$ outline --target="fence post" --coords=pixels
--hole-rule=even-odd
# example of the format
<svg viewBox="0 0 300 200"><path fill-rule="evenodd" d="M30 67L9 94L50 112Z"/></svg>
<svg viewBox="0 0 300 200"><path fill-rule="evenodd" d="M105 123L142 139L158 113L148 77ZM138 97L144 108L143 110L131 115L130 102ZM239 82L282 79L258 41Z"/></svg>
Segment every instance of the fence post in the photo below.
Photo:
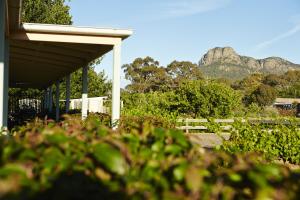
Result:
<svg viewBox="0 0 300 200"><path fill-rule="evenodd" d="M188 119L186 119L186 131L187 135L189 132L188 125L189 127Z"/></svg>

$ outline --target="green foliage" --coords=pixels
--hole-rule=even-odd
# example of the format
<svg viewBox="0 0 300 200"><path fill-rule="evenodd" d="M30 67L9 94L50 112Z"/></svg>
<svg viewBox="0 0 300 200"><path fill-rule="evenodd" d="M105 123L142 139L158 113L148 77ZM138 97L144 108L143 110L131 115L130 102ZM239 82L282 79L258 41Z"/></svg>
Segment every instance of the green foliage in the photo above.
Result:
<svg viewBox="0 0 300 200"><path fill-rule="evenodd" d="M251 96L246 96L245 99L246 104L256 103L261 106L268 106L273 104L276 98L277 94L276 90L272 87L267 85L262 84L254 91L249 95Z"/></svg>
<svg viewBox="0 0 300 200"><path fill-rule="evenodd" d="M88 96L91 97L107 96L110 93L112 85L111 81L108 81L104 71L98 73L96 72L94 67L90 65L88 72ZM71 98L81 98L82 94L82 69L80 69L71 74ZM60 86L61 93L60 96L61 99L65 99L66 93L66 82L64 78Z"/></svg>
<svg viewBox="0 0 300 200"><path fill-rule="evenodd" d="M277 91L277 96L279 97L292 98L297 98L300 96L299 92L300 78L300 71L295 70L293 71L289 71L282 75L279 75L271 74L263 76L262 74L253 74L247 77L240 81L236 81L236 82L232 84L232 88L236 89L237 90L241 90L246 97L246 98L250 96L254 91L258 89L259 86L263 85L267 85L271 87ZM246 102L247 105L250 102Z"/></svg>
<svg viewBox="0 0 300 200"><path fill-rule="evenodd" d="M236 123L234 126L234 130L231 134L231 139L223 144L222 149L227 151L231 153L244 152L260 152L264 154L267 158L272 159L280 159L296 164L300 164L300 132L299 128L295 125L291 124L290 126L278 125L252 125L248 124Z"/></svg>
<svg viewBox="0 0 300 200"><path fill-rule="evenodd" d="M229 87L223 84L211 82L199 81L187 81L181 83L178 88L170 92L161 92L139 93L134 94L125 92L122 94L122 98L124 105L123 113L127 115L143 116L146 115L160 116L173 119L179 116L206 117L225 117L233 115L234 111L241 105L241 101L240 95Z"/></svg>
<svg viewBox="0 0 300 200"><path fill-rule="evenodd" d="M23 0L22 3L23 6L22 11L22 20L23 22L34 23L57 24L63 24L68 25L72 24L72 17L70 14L70 7L66 5L65 4L66 0Z"/></svg>
<svg viewBox="0 0 300 200"><path fill-rule="evenodd" d="M292 171L285 167L268 163L257 154L237 154L233 155L222 152L207 152L203 155L197 146L192 145L182 132L170 129L155 128L146 122L140 126L114 132L102 126L102 122L93 117L84 122L75 118L69 118L64 122L58 125L51 123L46 124L36 123L23 128L11 136L0 136L0 183L1 198L6 199L99 199L99 197L106 199L226 199L298 199L300 190L299 172Z"/></svg>
<svg viewBox="0 0 300 200"><path fill-rule="evenodd" d="M203 76L201 70L206 70L197 65L187 61L180 62L174 61L166 67L161 67L159 62L150 57L138 58L131 63L123 66L127 79L132 82L126 87L126 91L123 95L124 107L124 113L128 114L141 116L146 115L172 116L207 117L216 117L239 116L247 115L254 117L256 113L260 116L276 116L280 114L276 111L265 107L273 104L274 100L278 97L286 97L297 98L299 95L299 85L300 75L299 71L289 71L282 75L266 75L259 73L255 73L239 81L233 83L227 79L207 80L203 80ZM255 104L260 106L260 111L252 112L251 104ZM231 86L232 90L224 85ZM190 86L186 86L188 82L190 82ZM128 91L131 95L125 95Z"/></svg>
<svg viewBox="0 0 300 200"><path fill-rule="evenodd" d="M287 81L286 80L282 78L283 77L278 75L272 74L265 76L263 80L263 84L268 85L273 87L278 86L286 85L287 83Z"/></svg>
<svg viewBox="0 0 300 200"><path fill-rule="evenodd" d="M247 95L248 94L252 93L255 90L260 86L262 81L263 81L263 75L258 73L254 73L240 81L236 81L232 86L234 89L243 91L243 93Z"/></svg>
<svg viewBox="0 0 300 200"><path fill-rule="evenodd" d="M292 98L300 98L300 78L299 76L299 81L289 86L284 88L284 89L279 90L279 94L281 97Z"/></svg>
<svg viewBox="0 0 300 200"><path fill-rule="evenodd" d="M138 58L134 60L131 64L127 64L122 67L124 70L126 79L131 81L131 84L127 86L128 90L133 92L142 93L161 90L161 89L167 81L167 76L166 72L164 68L159 66L159 62L150 57L145 57L147 58Z"/></svg>
<svg viewBox="0 0 300 200"><path fill-rule="evenodd" d="M223 84L213 82L201 81L195 81L191 82L186 82L180 85L179 89L176 92L178 100L178 113L183 114L190 115L194 117L224 117L231 116L235 110L240 106L241 99L239 94L229 87Z"/></svg>
<svg viewBox="0 0 300 200"><path fill-rule="evenodd" d="M138 93L134 94L128 93L124 93L122 94L122 98L124 105L123 113L127 115L140 116L146 115L159 116L165 117L176 116L177 115L176 110L178 103L176 100L176 96L175 92L164 92L166 93L158 92L153 92L149 93Z"/></svg>
<svg viewBox="0 0 300 200"><path fill-rule="evenodd" d="M180 83L189 80L201 80L203 77L198 65L187 61L178 62L180 61L174 61L166 67L159 66L159 62L150 57L144 58L138 58L134 60L131 64L127 64L123 66L124 71L126 79L132 81L127 87L128 90L133 93L141 93L159 91L167 91L178 87Z"/></svg>
<svg viewBox="0 0 300 200"><path fill-rule="evenodd" d="M167 66L166 70L171 80L171 88L177 88L180 84L181 83L185 81L194 81L203 79L203 76L201 71L197 64L192 63L188 61L180 61L182 62L177 61L173 61L172 63Z"/></svg>
<svg viewBox="0 0 300 200"><path fill-rule="evenodd" d="M215 79L222 78L226 78L232 80L240 80L241 78L249 76L249 69L247 69L244 65L240 65L235 63L230 63L218 62L218 61L208 65L204 65L200 66L200 69L203 73L205 75L208 77Z"/></svg>

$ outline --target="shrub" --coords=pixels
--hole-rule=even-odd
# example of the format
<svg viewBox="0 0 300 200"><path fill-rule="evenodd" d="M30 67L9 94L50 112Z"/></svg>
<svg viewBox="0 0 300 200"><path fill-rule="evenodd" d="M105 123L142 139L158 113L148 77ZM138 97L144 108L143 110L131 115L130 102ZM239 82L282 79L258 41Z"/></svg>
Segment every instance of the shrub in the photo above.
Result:
<svg viewBox="0 0 300 200"><path fill-rule="evenodd" d="M178 104L178 113L183 114L189 114L195 117L227 117L233 115L235 109L241 106L241 98L239 94L235 91L229 87L223 84L211 82L199 81L193 81L191 82L186 82L180 85L179 89L176 91Z"/></svg>
<svg viewBox="0 0 300 200"><path fill-rule="evenodd" d="M227 199L299 199L300 185L299 172L291 171L286 167L268 163L258 154L229 154L222 152L207 152L203 155L198 147L192 145L181 131L169 129L155 128L146 122L138 127L132 127L130 132L119 131L113 131L103 126L101 120L89 119L84 122L77 118L66 117L66 121L60 124L36 122L25 127L16 132L11 136L0 136L0 194L3 199L110 199Z"/></svg>
<svg viewBox="0 0 300 200"><path fill-rule="evenodd" d="M231 139L223 144L222 149L227 151L231 153L244 152L259 152L263 153L265 157L274 160L274 159L287 161L296 164L300 164L300 131L297 125L292 123L291 125L279 125L282 123L288 123L284 120L279 120L279 124L267 125L253 124L237 123L234 125L234 129L231 133Z"/></svg>
<svg viewBox="0 0 300 200"><path fill-rule="evenodd" d="M126 115L137 116L146 116L148 115L166 117L172 118L176 117L177 114L175 109L174 108L177 104L176 99L175 101L176 96L174 92L164 92L166 93L158 92L151 92L149 93L137 93L135 94L125 93L122 95L122 99L124 102L124 107L122 112Z"/></svg>
<svg viewBox="0 0 300 200"><path fill-rule="evenodd" d="M260 106L268 106L273 104L276 98L277 94L276 90L272 87L267 85L262 84L253 92L250 95L245 97L246 104L256 103Z"/></svg>

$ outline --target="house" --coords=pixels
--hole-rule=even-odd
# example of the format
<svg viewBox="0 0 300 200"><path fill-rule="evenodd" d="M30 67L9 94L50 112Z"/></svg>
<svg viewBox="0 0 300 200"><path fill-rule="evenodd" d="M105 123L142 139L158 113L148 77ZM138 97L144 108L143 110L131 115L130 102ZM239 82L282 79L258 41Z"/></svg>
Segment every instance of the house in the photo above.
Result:
<svg viewBox="0 0 300 200"><path fill-rule="evenodd" d="M112 100L112 124L116 124L120 117L120 84L121 62L121 46L123 41L134 33L130 30L124 29L86 27L80 27L61 25L52 25L42 24L22 23L20 17L22 0L0 0L0 101L0 127L7 127L8 107L8 91L9 87L25 88L36 88L43 89L45 94L45 104L51 111L52 107L52 87L54 83L58 87L61 80L66 76L66 103L66 111L69 111L70 93L70 75L75 71L81 68L83 72L82 110L82 119L87 118L88 108L88 97L87 93L88 89L88 63L96 59L113 50L113 77ZM57 88L55 101L58 106L60 100L59 97L60 92ZM57 106L56 111L56 119L59 119L59 107Z"/></svg>
<svg viewBox="0 0 300 200"><path fill-rule="evenodd" d="M272 105L275 107L283 109L291 109L296 108L294 107L298 104L300 104L300 98L276 98L275 103Z"/></svg>

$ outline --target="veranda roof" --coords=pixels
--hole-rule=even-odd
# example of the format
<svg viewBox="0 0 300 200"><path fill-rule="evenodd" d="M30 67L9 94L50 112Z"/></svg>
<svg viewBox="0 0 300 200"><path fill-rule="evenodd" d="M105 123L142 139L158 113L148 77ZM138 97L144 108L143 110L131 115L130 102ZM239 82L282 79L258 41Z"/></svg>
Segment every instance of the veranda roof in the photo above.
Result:
<svg viewBox="0 0 300 200"><path fill-rule="evenodd" d="M28 23L22 24L20 18L20 0L8 1L8 11L6 33L9 39L9 83L10 87L40 88L44 88L80 68L81 68L97 58L102 56L113 49L114 46L131 35L133 31L124 29L80 27L61 25L34 24Z"/></svg>
<svg viewBox="0 0 300 200"><path fill-rule="evenodd" d="M22 0L0 0L0 129L7 127L8 121L8 87L39 88L44 89L44 97L45 108L52 113L53 101L52 83L56 83L56 105L59 105L60 89L59 85L62 78L66 76L66 102L70 100L70 74L76 70L82 67L82 119L86 119L88 112L88 64L95 59L101 56L113 49L113 56L112 107L111 115L113 127L116 128L120 117L120 88L121 54L121 45L122 41L131 35L133 31L125 29L97 28L81 27L58 25L37 24L21 23L21 6ZM59 120L59 106L56 106L56 120ZM66 103L66 114L69 108L68 103Z"/></svg>

